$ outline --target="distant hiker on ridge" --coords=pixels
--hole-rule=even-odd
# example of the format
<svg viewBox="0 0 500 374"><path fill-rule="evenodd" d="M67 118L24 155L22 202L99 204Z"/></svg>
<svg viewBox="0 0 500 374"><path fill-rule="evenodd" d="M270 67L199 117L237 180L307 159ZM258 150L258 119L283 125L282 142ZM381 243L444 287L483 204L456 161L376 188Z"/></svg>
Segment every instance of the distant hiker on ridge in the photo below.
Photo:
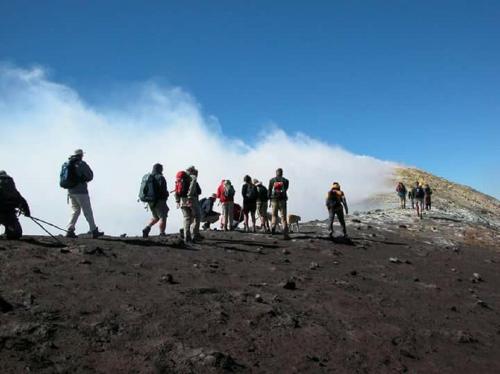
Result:
<svg viewBox="0 0 500 374"><path fill-rule="evenodd" d="M415 209L415 188L413 187L414 188L410 188L408 192L408 199L410 199L411 203L412 210L413 209Z"/></svg>
<svg viewBox="0 0 500 374"><path fill-rule="evenodd" d="M268 218L268 200L269 202L268 192L267 188L259 181L256 179L254 179L253 182L257 189L257 213L261 221L261 229L266 232L270 232L270 226Z"/></svg>
<svg viewBox="0 0 500 374"><path fill-rule="evenodd" d="M227 231L229 230L233 230L234 214L234 200L235 190L232 185L230 180L222 180L217 190L216 195L220 202L222 206L222 215L220 224L221 230Z"/></svg>
<svg viewBox="0 0 500 374"><path fill-rule="evenodd" d="M276 177L269 180L268 196L271 201L272 215L272 224L271 233L275 235L276 231L278 213L280 213L282 221L283 226L283 230L285 239L289 239L288 232L287 209L287 202L288 198L287 193L289 186L289 181L283 177L283 170L280 168L276 170Z"/></svg>
<svg viewBox="0 0 500 374"><path fill-rule="evenodd" d="M82 210L89 225L91 236L95 239L105 234L99 231L95 223L87 185L93 178L93 172L87 163L83 159L84 153L81 149L77 149L72 156L70 156L68 161L63 164L60 175L60 186L68 190L68 201L71 205L72 212L66 236L69 238L76 238L75 227Z"/></svg>
<svg viewBox="0 0 500 374"><path fill-rule="evenodd" d="M166 236L165 231L169 209L167 205L167 201L169 194L166 181L163 175L163 166L158 163L154 165L151 173L147 174L143 177L139 194L139 199L143 202L148 203L149 209L151 211L152 217L149 223L142 231L143 238L147 238L153 226L159 222L160 236Z"/></svg>
<svg viewBox="0 0 500 374"><path fill-rule="evenodd" d="M210 225L218 221L220 216L220 213L214 211L213 208L215 202L217 198L217 194L212 194L210 197L201 199L200 201L201 217L201 222L205 224L203 224L203 229L206 230L210 229Z"/></svg>
<svg viewBox="0 0 500 374"><path fill-rule="evenodd" d="M400 199L400 208L402 209L406 209L406 189L405 185L401 182L399 182L396 188L396 191Z"/></svg>
<svg viewBox="0 0 500 374"><path fill-rule="evenodd" d="M342 191L340 186L338 182L334 182L330 190L327 195L326 202L326 206L329 212L329 236L333 238L334 231L333 226L335 216L337 215L339 221L342 227L344 237L346 237L347 233L345 221L344 216L344 208L346 216L348 213L348 208L344 192Z"/></svg>
<svg viewBox="0 0 500 374"><path fill-rule="evenodd" d="M424 191L425 197L424 196L425 204L425 209L427 210L431 210L431 196L433 192L429 185L425 183L424 187Z"/></svg>
<svg viewBox="0 0 500 374"><path fill-rule="evenodd" d="M175 198L177 203L177 207L181 208L184 218L184 227L181 231L184 242L189 243L193 241L197 241L203 239L199 232L201 213L199 202L199 196L202 191L197 181L198 171L194 166L190 166L186 171L179 171L176 176Z"/></svg>
<svg viewBox="0 0 500 374"><path fill-rule="evenodd" d="M423 217L425 192L422 185L418 182L416 182L415 187L415 193L416 207L417 215L421 220Z"/></svg>
<svg viewBox="0 0 500 374"><path fill-rule="evenodd" d="M257 201L257 191L256 186L252 182L252 178L247 174L244 178L244 183L242 187L243 206L244 222L244 228L245 232L250 232L249 223L249 215L251 216L252 224L252 232L256 233L256 219L255 217Z"/></svg>
<svg viewBox="0 0 500 374"><path fill-rule="evenodd" d="M8 175L5 171L0 171L0 225L5 226L5 234L7 239L12 240L17 240L21 238L22 234L22 228L18 219L17 212L18 208L26 217L30 217L30 210L27 202L21 194L17 191L13 178Z"/></svg>

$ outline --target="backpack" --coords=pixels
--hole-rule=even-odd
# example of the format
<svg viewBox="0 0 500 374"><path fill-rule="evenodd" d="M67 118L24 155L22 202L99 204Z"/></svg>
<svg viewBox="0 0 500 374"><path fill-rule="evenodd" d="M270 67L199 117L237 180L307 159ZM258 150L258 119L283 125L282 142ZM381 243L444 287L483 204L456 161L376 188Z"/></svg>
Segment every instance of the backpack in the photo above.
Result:
<svg viewBox="0 0 500 374"><path fill-rule="evenodd" d="M425 195L424 189L421 187L417 187L415 190L415 197L418 198L423 198Z"/></svg>
<svg viewBox="0 0 500 374"><path fill-rule="evenodd" d="M245 200L250 201L255 201L257 198L257 191L255 185L251 184L248 184L247 187L245 196Z"/></svg>
<svg viewBox="0 0 500 374"><path fill-rule="evenodd" d="M259 201L264 202L268 201L268 193L267 188L262 185L259 185L255 188L257 188L257 192L258 198Z"/></svg>
<svg viewBox="0 0 500 374"><path fill-rule="evenodd" d="M224 192L223 192L225 197L229 198L233 198L235 194L235 190L233 186L230 184L225 184L224 187Z"/></svg>
<svg viewBox="0 0 500 374"><path fill-rule="evenodd" d="M338 207L341 205L342 201L343 194L342 191L331 189L328 194L328 201L327 205L330 207Z"/></svg>
<svg viewBox="0 0 500 374"><path fill-rule="evenodd" d="M8 176L2 176L0 179L0 205L3 207L15 207L19 204L20 200L19 192L17 190L14 182L12 178Z"/></svg>
<svg viewBox="0 0 500 374"><path fill-rule="evenodd" d="M274 198L279 200L284 198L285 196L285 192L284 187L285 189L284 182L282 181L278 181L276 180L273 185L272 195Z"/></svg>
<svg viewBox="0 0 500 374"><path fill-rule="evenodd" d="M156 191L157 191L155 183L155 176L151 173L147 173L149 174L144 175L142 179L139 193L139 197L140 201L145 202L153 202L157 200L157 195Z"/></svg>
<svg viewBox="0 0 500 374"><path fill-rule="evenodd" d="M79 177L77 173L76 166L78 160L72 158L63 164L61 168L60 177L60 181L59 183L61 188L68 189L75 187L81 182Z"/></svg>
<svg viewBox="0 0 500 374"><path fill-rule="evenodd" d="M175 191L176 195L180 197L187 197L188 191L189 191L190 179L191 179L188 174L184 171L180 171L176 174Z"/></svg>

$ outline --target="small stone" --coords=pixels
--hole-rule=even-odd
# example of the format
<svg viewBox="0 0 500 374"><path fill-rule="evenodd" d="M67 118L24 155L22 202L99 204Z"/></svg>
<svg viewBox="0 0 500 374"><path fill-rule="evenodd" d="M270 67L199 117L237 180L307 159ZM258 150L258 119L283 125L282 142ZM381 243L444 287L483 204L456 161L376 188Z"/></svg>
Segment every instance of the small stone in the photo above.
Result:
<svg viewBox="0 0 500 374"><path fill-rule="evenodd" d="M196 264L193 264L194 269L195 268L199 268L199 265L195 263Z"/></svg>
<svg viewBox="0 0 500 374"><path fill-rule="evenodd" d="M407 225L401 224L400 223L399 228L406 229L409 227L405 226Z"/></svg>
<svg viewBox="0 0 500 374"><path fill-rule="evenodd" d="M421 280L417 277L416 277L412 280L415 282L419 282Z"/></svg>
<svg viewBox="0 0 500 374"><path fill-rule="evenodd" d="M262 247L260 247L257 249L257 253L262 254L264 254L264 251Z"/></svg>
<svg viewBox="0 0 500 374"><path fill-rule="evenodd" d="M161 277L161 281L165 283L173 284L174 282L174 280L172 274L168 273L166 273Z"/></svg>
<svg viewBox="0 0 500 374"><path fill-rule="evenodd" d="M203 360L205 365L210 366L215 366L216 362L216 357L212 355L207 355Z"/></svg>
<svg viewBox="0 0 500 374"><path fill-rule="evenodd" d="M482 306L481 307L489 309L489 305L484 301L479 299L479 301L478 299L476 303L478 306Z"/></svg>
<svg viewBox="0 0 500 374"><path fill-rule="evenodd" d="M451 268L452 273L453 272L456 272L456 268Z"/></svg>
<svg viewBox="0 0 500 374"><path fill-rule="evenodd" d="M352 270L350 273L351 276L356 276L358 274L356 270Z"/></svg>
<svg viewBox="0 0 500 374"><path fill-rule="evenodd" d="M473 275L471 279L470 278L471 282L476 283L482 282L483 280L479 273L473 273Z"/></svg>
<svg viewBox="0 0 500 374"><path fill-rule="evenodd" d="M310 264L310 268L311 270L315 270L315 269L319 268L319 264L315 262L311 262Z"/></svg>
<svg viewBox="0 0 500 374"><path fill-rule="evenodd" d="M401 263L401 259L400 261L397 257L390 257L389 260L391 263L399 263L397 264Z"/></svg>
<svg viewBox="0 0 500 374"><path fill-rule="evenodd" d="M259 303L262 303L263 301L263 299L261 295L260 294L256 294L255 297L255 301Z"/></svg>
<svg viewBox="0 0 500 374"><path fill-rule="evenodd" d="M287 249L283 249L282 252L282 254L286 255L290 254L290 251Z"/></svg>
<svg viewBox="0 0 500 374"><path fill-rule="evenodd" d="M456 306L453 306L449 309L454 312L458 312L458 310Z"/></svg>
<svg viewBox="0 0 500 374"><path fill-rule="evenodd" d="M295 290L296 288L296 284L294 279L292 278L288 279L283 285L283 288L286 289L291 290Z"/></svg>

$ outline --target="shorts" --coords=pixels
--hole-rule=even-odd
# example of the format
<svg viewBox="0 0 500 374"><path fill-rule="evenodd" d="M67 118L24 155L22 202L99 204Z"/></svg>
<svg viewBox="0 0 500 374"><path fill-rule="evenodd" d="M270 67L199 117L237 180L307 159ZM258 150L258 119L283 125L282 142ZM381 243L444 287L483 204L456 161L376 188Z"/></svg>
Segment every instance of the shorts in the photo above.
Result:
<svg viewBox="0 0 500 374"><path fill-rule="evenodd" d="M169 208L168 208L166 200L161 200L155 203L149 203L148 205L154 219L160 219L165 220L168 216Z"/></svg>
<svg viewBox="0 0 500 374"><path fill-rule="evenodd" d="M257 204L256 201L244 201L243 204L243 213L246 214L251 213L255 213L257 208Z"/></svg>
<svg viewBox="0 0 500 374"><path fill-rule="evenodd" d="M268 203L267 201L263 202L259 201L257 203L257 212L259 217L263 218L267 218L268 207Z"/></svg>

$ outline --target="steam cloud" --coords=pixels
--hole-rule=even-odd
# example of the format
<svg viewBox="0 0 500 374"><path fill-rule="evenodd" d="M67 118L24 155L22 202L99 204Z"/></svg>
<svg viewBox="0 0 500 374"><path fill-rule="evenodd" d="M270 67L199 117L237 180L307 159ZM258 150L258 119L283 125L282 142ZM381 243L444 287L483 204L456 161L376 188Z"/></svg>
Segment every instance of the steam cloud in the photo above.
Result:
<svg viewBox="0 0 500 374"><path fill-rule="evenodd" d="M15 178L18 188L30 203L33 215L64 226L69 218L69 207L66 202L66 191L58 186L60 166L77 147L86 151L86 160L94 170L95 179L89 186L96 222L101 229L110 234L139 234L150 214L136 201L141 178L157 162L164 164L167 181L172 190L175 173L193 164L200 170L199 180L205 197L215 191L221 179L231 179L237 188L240 202L239 187L245 174L266 182L273 176L277 167L282 167L290 181L289 212L301 215L304 220L325 218L324 196L334 179L340 182L351 205L361 202L372 194L388 191L387 181L396 164L353 154L302 134L289 135L278 128L268 131L251 144L224 135L216 119L203 114L196 100L180 88L164 88L154 83L146 83L128 93L111 105L94 107L84 102L77 92L68 86L51 81L42 68L23 69L13 66L0 65L0 169L4 169ZM181 216L171 196L168 231L176 231L181 225ZM39 229L24 218L22 223L26 233L40 233ZM82 214L76 231L86 232L89 228Z"/></svg>

